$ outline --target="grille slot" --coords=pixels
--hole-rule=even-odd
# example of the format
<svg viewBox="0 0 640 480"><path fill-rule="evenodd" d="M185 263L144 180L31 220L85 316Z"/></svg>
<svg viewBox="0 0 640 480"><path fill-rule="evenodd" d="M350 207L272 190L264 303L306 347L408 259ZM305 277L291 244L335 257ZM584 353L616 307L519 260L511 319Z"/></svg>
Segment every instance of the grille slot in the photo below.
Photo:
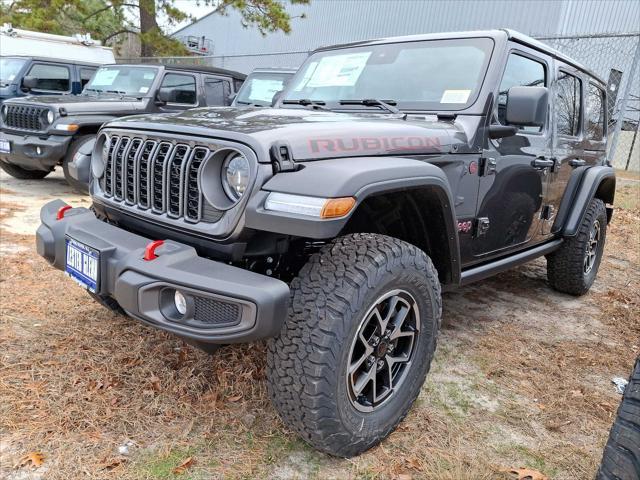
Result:
<svg viewBox="0 0 640 480"><path fill-rule="evenodd" d="M194 296L194 320L209 325L234 325L240 323L241 310L239 305L211 298L206 297Z"/></svg>
<svg viewBox="0 0 640 480"><path fill-rule="evenodd" d="M48 109L44 107L39 107L24 105L7 105L5 123L8 127L22 130L41 131L43 130L43 118Z"/></svg>
<svg viewBox="0 0 640 480"><path fill-rule="evenodd" d="M172 157L168 163L167 202L167 212L169 216L176 217L180 217L182 210L182 205L183 183L182 179L184 168L188 160L188 154L191 148L186 145L180 144L175 147Z"/></svg>
<svg viewBox="0 0 640 480"><path fill-rule="evenodd" d="M143 140L135 138L131 141L131 145L126 156L124 171L124 179L123 177L125 201L129 204L134 204L136 191L135 192L136 174L136 165L137 155Z"/></svg>
<svg viewBox="0 0 640 480"><path fill-rule="evenodd" d="M104 177L101 184L104 196L118 202L147 211L151 214L164 215L173 219L180 219L192 223L217 223L225 213L214 207L204 200L199 181L203 164L215 151L202 145L191 146L185 143L175 143L162 139L152 139L120 134L110 135L104 150L106 156Z"/></svg>

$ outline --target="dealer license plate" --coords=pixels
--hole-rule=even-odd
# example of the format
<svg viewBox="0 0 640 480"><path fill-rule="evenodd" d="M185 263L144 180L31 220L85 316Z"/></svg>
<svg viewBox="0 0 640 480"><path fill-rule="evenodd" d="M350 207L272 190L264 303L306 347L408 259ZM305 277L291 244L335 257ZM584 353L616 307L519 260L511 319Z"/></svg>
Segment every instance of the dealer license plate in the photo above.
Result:
<svg viewBox="0 0 640 480"><path fill-rule="evenodd" d="M93 293L97 293L99 284L99 273L100 256L99 251L71 238L67 237L66 242L66 264L65 273L80 285Z"/></svg>

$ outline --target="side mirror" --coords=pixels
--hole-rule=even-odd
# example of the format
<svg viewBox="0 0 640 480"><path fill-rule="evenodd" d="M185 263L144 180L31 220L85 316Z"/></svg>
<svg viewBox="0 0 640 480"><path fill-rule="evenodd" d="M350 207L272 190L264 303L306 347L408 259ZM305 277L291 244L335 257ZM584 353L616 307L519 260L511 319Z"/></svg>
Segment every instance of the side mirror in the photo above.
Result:
<svg viewBox="0 0 640 480"><path fill-rule="evenodd" d="M505 121L508 125L523 126L543 126L546 120L548 107L548 89L545 87L512 87L508 90Z"/></svg>
<svg viewBox="0 0 640 480"><path fill-rule="evenodd" d="M278 90L280 91L275 92L273 96L271 101L271 105L272 107L275 106L280 99L281 95L283 92L283 90Z"/></svg>
<svg viewBox="0 0 640 480"><path fill-rule="evenodd" d="M156 97L156 104L160 105L164 105L171 102L175 102L176 93L176 89L167 88L163 88L158 91Z"/></svg>
<svg viewBox="0 0 640 480"><path fill-rule="evenodd" d="M22 88L28 90L30 90L36 88L38 83L38 78L33 76L24 76L22 82Z"/></svg>

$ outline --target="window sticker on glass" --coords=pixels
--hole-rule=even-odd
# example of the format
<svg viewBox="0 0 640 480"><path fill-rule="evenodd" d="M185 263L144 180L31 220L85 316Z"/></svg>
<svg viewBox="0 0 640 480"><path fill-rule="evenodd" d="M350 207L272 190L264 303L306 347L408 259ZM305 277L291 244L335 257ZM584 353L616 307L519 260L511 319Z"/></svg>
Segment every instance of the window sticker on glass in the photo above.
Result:
<svg viewBox="0 0 640 480"><path fill-rule="evenodd" d="M144 79L147 80L151 80L155 77L155 73L153 72L146 72L148 73L144 73Z"/></svg>
<svg viewBox="0 0 640 480"><path fill-rule="evenodd" d="M440 103L459 104L463 104L467 103L469 97L472 90L445 90L441 98Z"/></svg>
<svg viewBox="0 0 640 480"><path fill-rule="evenodd" d="M275 93L283 89L283 80L263 79L254 79L251 84L251 86L249 98L253 100L257 100L269 102L272 100Z"/></svg>
<svg viewBox="0 0 640 480"><path fill-rule="evenodd" d="M144 86L139 88L139 93L141 93L146 94L149 90L149 88Z"/></svg>
<svg viewBox="0 0 640 480"><path fill-rule="evenodd" d="M112 85L119 73L119 70L115 69L109 70L111 69L99 69L96 73L91 83L96 86L108 86Z"/></svg>
<svg viewBox="0 0 640 480"><path fill-rule="evenodd" d="M306 86L312 88L317 87L340 86L354 86L361 74L372 52L361 52L352 54L329 56L322 58Z"/></svg>

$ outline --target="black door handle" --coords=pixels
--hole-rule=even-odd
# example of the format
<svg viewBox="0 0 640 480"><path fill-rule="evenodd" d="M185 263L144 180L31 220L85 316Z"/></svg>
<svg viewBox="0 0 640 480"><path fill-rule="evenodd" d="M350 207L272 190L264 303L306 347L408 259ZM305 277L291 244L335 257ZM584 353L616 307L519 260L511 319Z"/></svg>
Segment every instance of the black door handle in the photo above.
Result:
<svg viewBox="0 0 640 480"><path fill-rule="evenodd" d="M586 165L586 161L582 159L573 159L568 162L572 167L577 167L584 166Z"/></svg>
<svg viewBox="0 0 640 480"><path fill-rule="evenodd" d="M554 167L555 163L555 160L550 158L542 157L538 157L532 161L531 164L534 168L541 169L550 168Z"/></svg>

